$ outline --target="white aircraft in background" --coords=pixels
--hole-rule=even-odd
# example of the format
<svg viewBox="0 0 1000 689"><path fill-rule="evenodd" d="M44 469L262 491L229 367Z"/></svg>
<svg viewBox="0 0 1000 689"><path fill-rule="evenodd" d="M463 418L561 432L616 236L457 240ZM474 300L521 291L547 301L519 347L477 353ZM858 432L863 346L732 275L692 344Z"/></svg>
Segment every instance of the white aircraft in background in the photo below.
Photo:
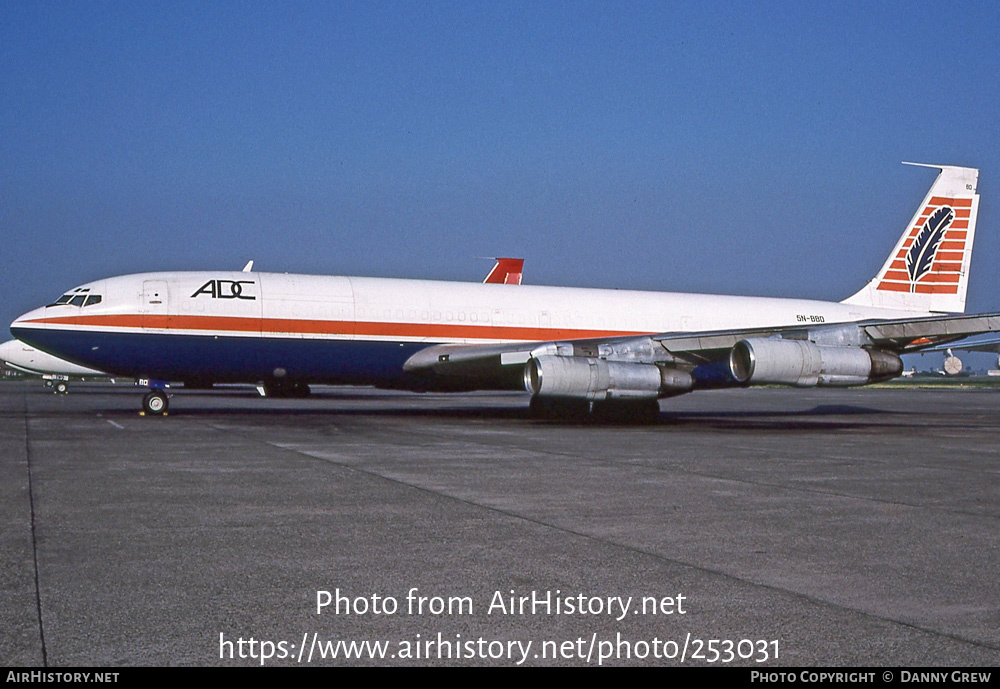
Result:
<svg viewBox="0 0 1000 689"><path fill-rule="evenodd" d="M988 375L1000 375L1000 336L991 336L993 337L978 338L956 342L952 344L927 348L924 352L945 352L945 358L942 370L946 375L959 375L963 370L963 362L952 352L956 351L973 352L991 352L998 355L997 368Z"/></svg>
<svg viewBox="0 0 1000 689"><path fill-rule="evenodd" d="M0 362L13 370L41 377L48 387L52 387L56 393L66 394L71 380L110 380L110 376L100 371L75 364L39 350L15 339L0 344Z"/></svg>
<svg viewBox="0 0 1000 689"><path fill-rule="evenodd" d="M963 316L979 201L977 169L928 165L941 171L876 277L855 294L840 302L700 294L467 283L395 279L214 271L145 273L97 280L72 289L50 305L25 313L10 328L20 340L82 365L145 380L151 389L142 403L145 413L163 413L169 404L161 382L205 379L221 382L245 382L292 390L314 383L372 385L413 390L528 390L534 411L658 413L658 399L706 388L775 384L805 387L861 385L898 376L903 368L899 355L974 334L1000 330L1000 314Z"/></svg>

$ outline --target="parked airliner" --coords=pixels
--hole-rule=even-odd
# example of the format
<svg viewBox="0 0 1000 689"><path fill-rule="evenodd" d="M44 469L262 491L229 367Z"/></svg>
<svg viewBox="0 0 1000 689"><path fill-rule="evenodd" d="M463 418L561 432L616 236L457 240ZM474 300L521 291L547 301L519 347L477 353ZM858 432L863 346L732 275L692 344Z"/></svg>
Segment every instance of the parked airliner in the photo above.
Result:
<svg viewBox="0 0 1000 689"><path fill-rule="evenodd" d="M285 390L303 389L310 384L364 384L413 390L525 389L531 394L533 410L656 411L658 399L705 388L774 384L808 387L861 385L898 376L902 371L901 354L978 333L1000 330L1000 314L963 316L979 201L977 169L952 166L928 166L940 172L878 274L855 294L840 302L657 292L413 280L221 271L145 273L102 279L73 288L48 305L23 314L10 327L17 338L67 360L116 375L143 378L151 387L142 404L146 413L164 413L169 401L161 388L166 381L247 382Z"/></svg>
<svg viewBox="0 0 1000 689"><path fill-rule="evenodd" d="M17 340L13 339L0 344L0 361L13 370L41 377L48 387L52 387L56 393L67 394L69 387L69 382L73 380L110 380L109 376L100 371L75 364L46 353Z"/></svg>

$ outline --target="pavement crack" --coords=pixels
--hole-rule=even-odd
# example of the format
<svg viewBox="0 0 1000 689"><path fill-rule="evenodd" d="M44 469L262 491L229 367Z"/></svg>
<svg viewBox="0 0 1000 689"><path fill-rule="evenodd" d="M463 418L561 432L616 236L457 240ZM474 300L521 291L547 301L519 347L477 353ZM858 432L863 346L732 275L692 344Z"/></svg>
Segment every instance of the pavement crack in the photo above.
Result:
<svg viewBox="0 0 1000 689"><path fill-rule="evenodd" d="M35 511L31 445L30 439L29 416L27 412L26 388L22 393L25 412L24 419L25 452L27 469L32 555L34 574L35 598L39 637L40 641L43 667L48 667L47 656L40 590L40 579L38 559L38 551L36 531L36 515Z"/></svg>

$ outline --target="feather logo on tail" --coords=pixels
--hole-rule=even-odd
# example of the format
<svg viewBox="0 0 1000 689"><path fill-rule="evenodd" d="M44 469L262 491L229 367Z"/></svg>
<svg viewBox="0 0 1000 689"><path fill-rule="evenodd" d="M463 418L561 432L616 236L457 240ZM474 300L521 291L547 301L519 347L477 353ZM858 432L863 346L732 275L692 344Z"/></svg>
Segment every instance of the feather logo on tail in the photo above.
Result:
<svg viewBox="0 0 1000 689"><path fill-rule="evenodd" d="M942 206L930 216L914 239L906 255L905 261L907 270L911 283L911 291L915 290L916 282L931 271L936 252L955 216L954 210L947 206Z"/></svg>

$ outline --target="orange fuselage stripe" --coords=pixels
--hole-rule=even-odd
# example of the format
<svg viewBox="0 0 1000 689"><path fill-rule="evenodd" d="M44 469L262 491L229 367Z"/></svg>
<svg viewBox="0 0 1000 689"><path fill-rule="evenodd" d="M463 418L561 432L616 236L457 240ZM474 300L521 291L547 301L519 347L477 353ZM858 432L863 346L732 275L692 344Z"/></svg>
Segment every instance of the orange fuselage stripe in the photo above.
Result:
<svg viewBox="0 0 1000 689"><path fill-rule="evenodd" d="M217 332L222 333L253 333L283 335L323 334L330 335L396 337L423 339L501 339L535 341L565 338L582 339L599 337L649 334L645 331L621 331L495 325L422 324L361 321L342 321L216 316L167 315L159 314L109 314L53 317L34 319L30 323L100 327Z"/></svg>

